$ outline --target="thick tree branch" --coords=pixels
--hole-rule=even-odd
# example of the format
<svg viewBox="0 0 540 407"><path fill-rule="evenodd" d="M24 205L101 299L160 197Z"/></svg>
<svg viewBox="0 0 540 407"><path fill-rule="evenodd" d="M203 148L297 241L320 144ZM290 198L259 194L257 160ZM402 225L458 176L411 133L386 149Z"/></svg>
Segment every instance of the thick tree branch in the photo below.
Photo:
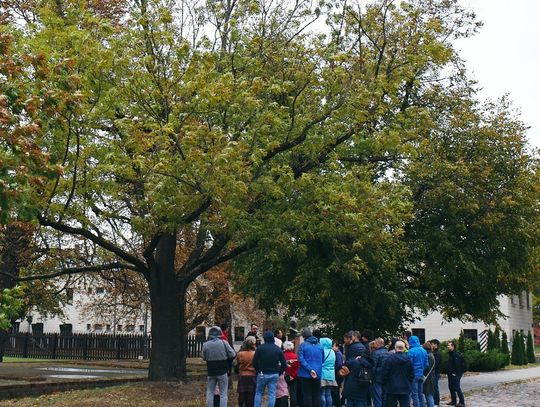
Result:
<svg viewBox="0 0 540 407"><path fill-rule="evenodd" d="M62 276L85 273L109 271L114 270L124 270L128 269L134 271L141 272L138 268L128 264L117 262L111 263L101 265L77 267L64 269L55 273L51 273L20 277L1 271L0 274L7 276L18 282L50 279Z"/></svg>
<svg viewBox="0 0 540 407"><path fill-rule="evenodd" d="M83 228L78 228L69 226L62 223L50 220L40 215L38 218L40 225L50 227L56 230L73 235L76 235L84 237L101 247L116 255L125 261L132 264L139 272L147 272L147 267L143 261L137 257L126 252L109 241L92 233L88 230Z"/></svg>

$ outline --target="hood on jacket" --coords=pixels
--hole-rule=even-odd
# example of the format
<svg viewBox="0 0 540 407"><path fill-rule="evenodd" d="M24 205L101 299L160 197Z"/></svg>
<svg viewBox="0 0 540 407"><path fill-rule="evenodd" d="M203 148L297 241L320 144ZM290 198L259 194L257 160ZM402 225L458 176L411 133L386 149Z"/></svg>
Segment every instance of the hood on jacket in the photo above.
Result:
<svg viewBox="0 0 540 407"><path fill-rule="evenodd" d="M221 328L217 326L212 326L214 327L210 328L208 336L209 336L209 339L213 339L220 338L222 334Z"/></svg>
<svg viewBox="0 0 540 407"><path fill-rule="evenodd" d="M316 337L312 336L311 336L307 338L306 337L305 342L309 342L311 344L315 344L319 343L319 341Z"/></svg>
<svg viewBox="0 0 540 407"><path fill-rule="evenodd" d="M275 338L273 332L271 331L266 331L264 334L263 338L265 343L273 343L275 342Z"/></svg>
<svg viewBox="0 0 540 407"><path fill-rule="evenodd" d="M320 341L321 346L322 344L323 349L327 350L332 348L332 340L328 338L321 338Z"/></svg>
<svg viewBox="0 0 540 407"><path fill-rule="evenodd" d="M408 357L406 353L402 352L398 352L394 354L396 359L398 359L398 364L401 364L399 365L410 363L410 359Z"/></svg>
<svg viewBox="0 0 540 407"><path fill-rule="evenodd" d="M420 347L420 342L418 337L413 335L409 339L409 347L411 348Z"/></svg>

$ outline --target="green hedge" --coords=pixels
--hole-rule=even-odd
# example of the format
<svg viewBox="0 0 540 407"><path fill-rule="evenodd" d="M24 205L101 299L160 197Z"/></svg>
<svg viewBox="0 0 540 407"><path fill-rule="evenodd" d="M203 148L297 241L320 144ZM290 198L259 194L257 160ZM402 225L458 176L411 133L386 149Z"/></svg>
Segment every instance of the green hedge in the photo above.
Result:
<svg viewBox="0 0 540 407"><path fill-rule="evenodd" d="M462 353L468 366L468 371L479 372L485 372L498 370L503 368L508 365L510 356L511 355L502 353L496 350L491 350L485 353L479 352L477 341L465 339L463 344L465 351ZM447 372L448 358L447 342L442 342L440 347L441 359L441 372L445 373Z"/></svg>

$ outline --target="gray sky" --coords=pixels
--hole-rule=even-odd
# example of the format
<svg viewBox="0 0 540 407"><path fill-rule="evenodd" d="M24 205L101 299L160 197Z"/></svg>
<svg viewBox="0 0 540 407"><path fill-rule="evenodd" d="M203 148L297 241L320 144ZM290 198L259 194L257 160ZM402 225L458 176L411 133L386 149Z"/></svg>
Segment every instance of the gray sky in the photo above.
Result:
<svg viewBox="0 0 540 407"><path fill-rule="evenodd" d="M473 76L483 89L482 97L497 98L508 92L516 108L521 109L523 121L531 127L527 134L532 146L540 148L540 25L538 21L540 14L540 0L461 0L462 4L471 8L475 11L478 19L485 23L480 32L474 37L459 41L457 45Z"/></svg>

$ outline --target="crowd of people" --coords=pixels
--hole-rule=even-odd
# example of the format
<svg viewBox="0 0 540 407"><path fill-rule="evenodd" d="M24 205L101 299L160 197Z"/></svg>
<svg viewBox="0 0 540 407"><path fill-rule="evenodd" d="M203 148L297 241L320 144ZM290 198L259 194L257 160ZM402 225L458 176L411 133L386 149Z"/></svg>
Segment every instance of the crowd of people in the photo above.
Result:
<svg viewBox="0 0 540 407"><path fill-rule="evenodd" d="M421 344L419 338L406 331L402 337L386 341L381 338L374 338L373 330L349 331L344 335L342 343L329 338L319 330L312 331L307 328L302 331L302 341L295 350L295 342L288 341L281 330L264 332L261 338L256 324L252 324L251 329L237 354L229 344L226 326L210 328L208 341L204 343L202 355L207 364L208 373L207 392L207 407L227 407L228 392L232 384L230 377L233 370L238 374L237 394L239 407L260 407L266 390L268 407L400 407L434 407L440 404L439 383L441 363L440 342L436 339ZM461 377L466 369L464 360L453 341L448 341L449 358L447 370L451 401L445 404L460 407L466 406L460 385Z"/></svg>

